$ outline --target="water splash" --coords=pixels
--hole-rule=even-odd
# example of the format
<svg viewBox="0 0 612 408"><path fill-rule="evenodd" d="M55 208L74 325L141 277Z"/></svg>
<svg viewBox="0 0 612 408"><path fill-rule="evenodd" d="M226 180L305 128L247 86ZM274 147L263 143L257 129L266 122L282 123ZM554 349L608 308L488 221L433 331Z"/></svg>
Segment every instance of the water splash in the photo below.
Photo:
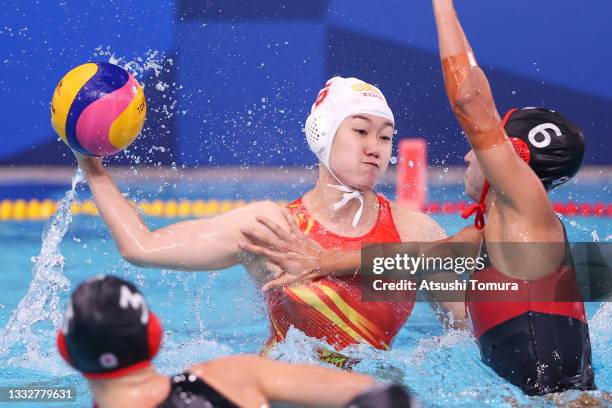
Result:
<svg viewBox="0 0 612 408"><path fill-rule="evenodd" d="M601 390L610 391L610 384L612 384L612 371L610 367L612 363L612 351L609 346L612 342L612 304L608 301L604 301L600 305L589 322L589 329L592 347L592 358L593 364L596 374L596 383Z"/></svg>
<svg viewBox="0 0 612 408"><path fill-rule="evenodd" d="M42 367L50 360L42 357L47 356L49 347L42 346L54 337L54 329L60 326L62 319L62 311L59 304L60 293L68 291L71 282L63 275L64 265L64 258L60 251L60 246L72 220L71 207L77 198L76 187L83 179L83 174L80 168L72 178L72 188L67 192L58 209L46 224L42 234L42 244L40 253L37 257L33 257L32 280L26 294L19 303L16 310L11 313L8 323L0 332L0 357L12 356L7 363L25 362ZM22 354L15 352L25 348Z"/></svg>
<svg viewBox="0 0 612 408"><path fill-rule="evenodd" d="M137 77L141 76L149 71L153 71L156 77L160 76L164 70L166 64L173 65L174 61L170 58L166 58L165 54L156 50L149 50L142 56L137 56L132 59L122 56L118 56L112 51L110 46L100 46L95 49L93 56L107 59L109 63L121 66Z"/></svg>
<svg viewBox="0 0 612 408"><path fill-rule="evenodd" d="M612 303L606 302L602 302L600 306L589 323L590 328L592 332L591 335L594 343L602 343L602 346L605 345L606 340L610 340L612 337Z"/></svg>
<svg viewBox="0 0 612 408"><path fill-rule="evenodd" d="M205 291L212 289L212 282L210 281L203 285L198 285L196 281L196 274L187 274L178 272L175 277L182 283L184 292L184 298L190 306L193 315L193 319L197 325L199 331L198 338L205 338L211 334L207 332L202 316L202 297ZM208 277L214 279L211 273Z"/></svg>
<svg viewBox="0 0 612 408"><path fill-rule="evenodd" d="M279 360L295 364L310 364L327 365L318 358L316 350L321 347L326 348L330 348L327 344L314 338L306 336L303 332L291 326L287 332L284 340L273 347L268 353L268 357L274 360Z"/></svg>
<svg viewBox="0 0 612 408"><path fill-rule="evenodd" d="M161 113L163 118L168 119L174 115L177 104L176 92L182 88L174 82L170 83L163 81L164 74L168 74L175 63L174 59L165 55L165 53L155 50L149 50L141 56L137 56L130 58L123 56L118 56L111 50L110 46L104 47L100 46L95 49L93 55L98 58L106 59L108 62L122 67L138 79L147 93L152 92L158 92L162 94L161 103L159 106L149 105L147 109L154 112ZM168 126L163 123L158 126L164 129ZM148 84L153 86L148 87Z"/></svg>
<svg viewBox="0 0 612 408"><path fill-rule="evenodd" d="M419 339L414 346L408 347L400 345L387 351L378 350L363 344L347 347L342 353L362 360L356 365L355 370L382 380L398 381L411 389L424 406L444 406L453 407L476 406L499 407L548 407L565 406L575 404L577 399L604 402L606 397L603 391L593 391L586 393L574 390L547 396L527 396L519 389L501 378L480 361L480 354L472 336L466 331L451 330L442 334ZM315 349L326 345L307 336L291 326L284 341L276 345L269 353L268 357L293 363L326 365L317 359ZM590 322L595 336L592 336L595 348L603 347L609 342L612 307L604 303ZM602 381L603 366L598 371Z"/></svg>
<svg viewBox="0 0 612 408"><path fill-rule="evenodd" d="M158 146L148 144L134 143L122 153L134 164L130 168L130 173L137 174L139 170L139 165L144 164L161 168L163 163L158 159L164 155L167 163L176 162L175 153L165 143L172 134L173 124L172 119L175 114L186 115L186 110L178 111L178 95L182 87L175 82L172 73L176 62L172 55L161 51L150 49L142 54L126 56L119 55L108 46L99 46L92 52L94 59L101 60L120 66L133 75L139 82L143 88L148 102L147 111L147 118L139 139L152 139ZM161 186L166 187L164 178L166 173L171 173L170 168L163 172Z"/></svg>
<svg viewBox="0 0 612 408"><path fill-rule="evenodd" d="M164 336L164 344L157 359L156 358L155 363L164 373L176 373L184 371L188 367L206 361L217 358L225 357L236 353L228 345L220 343L214 340L202 338L199 337L186 340L180 340L169 337L167 332Z"/></svg>

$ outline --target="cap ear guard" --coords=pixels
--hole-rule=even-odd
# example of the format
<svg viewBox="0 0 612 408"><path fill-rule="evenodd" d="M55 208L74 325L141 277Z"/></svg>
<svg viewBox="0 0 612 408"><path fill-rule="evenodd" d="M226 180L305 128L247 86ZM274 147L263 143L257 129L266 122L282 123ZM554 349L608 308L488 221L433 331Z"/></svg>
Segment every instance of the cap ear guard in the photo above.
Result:
<svg viewBox="0 0 612 408"><path fill-rule="evenodd" d="M313 113L308 116L305 125L305 135L310 148L318 157L325 151L328 142L327 139L325 119L323 115L317 113Z"/></svg>
<svg viewBox="0 0 612 408"><path fill-rule="evenodd" d="M59 352L62 358L71 366L75 368L73 363L70 357L66 346L66 342L65 337L63 332L60 328L57 332L56 341L58 349Z"/></svg>
<svg viewBox="0 0 612 408"><path fill-rule="evenodd" d="M510 139L514 149L520 158L528 164L530 163L530 156L531 156L529 148L527 144L527 143L522 140L521 139L512 137Z"/></svg>
<svg viewBox="0 0 612 408"><path fill-rule="evenodd" d="M150 311L149 315L149 319L147 328L148 336L148 349L150 358L153 359L157 354L161 346L163 334L163 328L160 320L157 315Z"/></svg>

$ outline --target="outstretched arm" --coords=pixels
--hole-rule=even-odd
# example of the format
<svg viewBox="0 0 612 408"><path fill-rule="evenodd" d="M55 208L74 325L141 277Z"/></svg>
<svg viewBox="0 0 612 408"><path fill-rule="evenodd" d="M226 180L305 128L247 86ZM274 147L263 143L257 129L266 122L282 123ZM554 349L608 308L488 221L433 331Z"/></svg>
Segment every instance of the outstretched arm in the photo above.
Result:
<svg viewBox="0 0 612 408"><path fill-rule="evenodd" d="M300 231L288 211L283 210L289 228L288 232L266 217L257 217L257 221L272 233L266 237L258 230L246 228L243 232L250 242L241 242L240 247L251 253L263 256L279 270L284 271L263 287L264 291L276 289L300 282L304 283L328 276L351 275L357 273L361 266L361 250L326 249ZM431 242L417 242L393 244L393 251L381 255L393 258L397 254L405 254L416 259L422 255L429 257L444 258L474 257L478 251L483 233L472 227L468 227L451 237ZM463 302L450 302L438 301L442 313L437 314L446 326L463 328L465 320L465 308ZM436 280L449 279L449 273L436 274L437 271L420 271L414 271L424 278L426 272L430 273L429 278ZM449 243L462 245L444 245Z"/></svg>
<svg viewBox="0 0 612 408"><path fill-rule="evenodd" d="M111 232L120 253L128 262L141 266L182 270L214 270L226 268L238 262L239 247L237 243L244 239L240 231L241 226L254 222L254 215L261 214L273 218L281 224L283 219L278 206L271 202L254 203L214 218L193 220L177 223L154 231L150 230L141 219L137 211L119 190L99 159L91 158L80 158L79 165L85 173L97 207L100 213Z"/></svg>
<svg viewBox="0 0 612 408"><path fill-rule="evenodd" d="M288 364L259 357L246 355L241 355L218 359L192 367L189 371L205 379L212 386L241 406L247 406L248 402L256 399L255 394L262 394L267 401L283 402L311 406L339 407L344 406L358 395L375 385L375 381L368 376L311 365Z"/></svg>
<svg viewBox="0 0 612 408"><path fill-rule="evenodd" d="M438 34L440 54L444 75L446 92L453 110L475 152L484 174L500 199L498 205L504 207L507 222L517 218L535 228L545 229L558 224L541 182L527 164L520 159L508 139L496 107L487 78L478 65L472 49L463 31L454 9L452 0L433 0L433 4Z"/></svg>
<svg viewBox="0 0 612 408"><path fill-rule="evenodd" d="M267 258L269 262L277 266L283 274L265 285L262 290L267 291L300 282L308 282L322 277L352 275L358 273L361 267L361 257L362 250L350 250L330 248L323 248L315 241L301 232L286 210L283 210L286 220L290 227L288 231L266 217L256 217L256 220L265 228L257 229L251 227L242 229L248 241L239 242L240 247L246 251ZM426 242L394 243L391 249L385 248L381 255L392 258L399 254L416 258L422 255L430 257L451 258L474 256L482 238L482 233L473 227L467 227L454 235L441 240ZM426 272L435 273L439 271L417 270L418 276L425 276ZM453 244L473 244L471 245L451 245ZM270 234L264 234L266 228Z"/></svg>

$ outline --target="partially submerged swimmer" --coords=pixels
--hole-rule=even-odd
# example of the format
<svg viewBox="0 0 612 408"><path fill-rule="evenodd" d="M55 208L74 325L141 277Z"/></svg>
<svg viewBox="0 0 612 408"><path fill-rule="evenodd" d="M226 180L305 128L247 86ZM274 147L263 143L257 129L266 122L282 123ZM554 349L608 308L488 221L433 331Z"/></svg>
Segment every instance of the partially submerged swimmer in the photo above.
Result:
<svg viewBox="0 0 612 408"><path fill-rule="evenodd" d="M485 214L487 219L481 255L490 262L486 268L472 274L481 282L513 282L519 286L521 292L508 302L490 301L479 293L468 291L466 301L468 314L481 351L482 360L500 375L529 394L543 394L571 389L590 390L595 388L587 320L577 285L574 267L564 226L554 212L546 192L566 182L578 172L584 153L584 138L581 130L557 112L541 108L530 108L509 111L503 120L499 116L487 78L478 65L472 49L460 25L451 0L433 0L445 85L450 104L472 148L466 157L467 166L466 188L469 195L480 202L473 208L477 215L477 225L483 228ZM554 301L555 297L539 297L547 293L563 294ZM523 243L511 247L507 243Z"/></svg>
<svg viewBox="0 0 612 408"><path fill-rule="evenodd" d="M511 283L520 289L515 294L499 291L496 300L472 290L467 291L467 308L472 329L479 345L483 361L503 377L529 394L543 394L571 389L590 390L595 388L587 321L563 224L555 214L546 192L568 181L578 172L584 153L584 138L581 130L559 113L545 108L527 108L510 110L503 120L498 115L487 80L479 67L458 21L450 0L433 0L447 91L451 105L473 149L466 156L466 191L477 203L466 212L465 216L476 213L476 227L482 229L487 220L480 257L487 260L486 267L471 276L480 282ZM287 273L266 285L265 290L303 281L308 282L325 276L354 274L360 264L360 251L335 251L320 247L303 236L288 235L270 219L260 218L260 222L275 235L272 239L255 234L244 247L253 252L268 257ZM431 246L421 244L405 246L405 250L415 256ZM465 229L461 234L442 242L462 242L465 236L475 237Z"/></svg>
<svg viewBox="0 0 612 408"><path fill-rule="evenodd" d="M394 117L382 93L375 87L357 79L334 77L319 94L306 123L306 134L309 145L320 160L319 178L315 187L289 206L291 213L298 219L301 230L327 248L357 249L362 243L375 242L428 241L444 238L444 232L429 216L403 208L372 190L386 170L390 159L394 129ZM97 207L112 234L121 255L129 262L144 267L200 271L223 269L242 262L258 286L266 285L272 278L273 266L260 257L241 257L239 242L245 241L244 233L254 232L258 226L255 216L265 216L287 229L288 225L282 208L272 202L256 202L213 218L187 221L151 231L140 218L138 213L121 193L98 159L78 156L80 167L84 170ZM298 290L288 289L266 296L270 311L271 345L285 338L289 326L293 325L309 336L324 340L339 351L349 344L365 343L380 349L387 349L411 313L415 294L410 292L402 303L366 303L361 301L359 277L338 279L324 278ZM460 324L466 320L463 304L442 304L443 310L452 310ZM335 355L330 362L343 366L343 357Z"/></svg>
<svg viewBox="0 0 612 408"><path fill-rule="evenodd" d="M169 377L158 373L151 363L160 348L163 334L160 320L149 307L141 293L130 283L119 278L101 275L90 279L79 286L72 295L67 307L62 328L58 331L57 342L59 351L63 358L86 377L97 408L128 408L137 407L182 408L201 408L268 407L271 401L313 406L367 408L395 408L416 406L406 390L401 386L389 384L378 384L368 376L308 365L292 365L254 356L242 355L221 358L194 365L182 373Z"/></svg>
<svg viewBox="0 0 612 408"><path fill-rule="evenodd" d="M479 163L476 152L472 150L464 157L468 166L465 179L466 191L477 203L465 212L465 217L477 212L476 225L481 228L485 239L479 254L473 252L473 245L444 245L448 243L472 243L484 238L472 227L444 240L428 243L406 243L393 249L415 258L424 254L431 257L480 257L485 259L485 268L472 274L469 278L485 284L489 282L515 284L520 290L484 292L470 289L466 294L471 329L478 341L483 361L500 375L529 394L543 394L571 389L590 390L595 388L587 321L564 228L561 222L540 226L542 219L526 224L514 218L522 214L528 220L531 215L522 213L521 207L508 209L492 181L485 178L486 168ZM525 204L541 218L549 210L555 219L550 203L542 200L542 192L553 188L576 173L582 159L584 146L582 132L557 112L542 108L511 109L501 123L512 140L512 160L497 162L496 167L505 175L506 162L516 166L515 158L523 158L530 166L525 168L507 170L513 182L520 186L519 193L525 193ZM322 247L294 228L289 234L269 219L258 216L258 221L272 233L272 237L255 233L243 247L252 252L266 257L286 272L265 286L265 291L332 276L353 275L361 266L361 250L343 251ZM560 129L548 146L534 146L530 139L533 129L542 129L543 125ZM516 198L517 191L506 186L503 199ZM521 251L540 251L535 256ZM463 253L448 253L456 248ZM562 242L555 242L558 233ZM535 174L537 184L530 179ZM489 220L484 228L485 215Z"/></svg>

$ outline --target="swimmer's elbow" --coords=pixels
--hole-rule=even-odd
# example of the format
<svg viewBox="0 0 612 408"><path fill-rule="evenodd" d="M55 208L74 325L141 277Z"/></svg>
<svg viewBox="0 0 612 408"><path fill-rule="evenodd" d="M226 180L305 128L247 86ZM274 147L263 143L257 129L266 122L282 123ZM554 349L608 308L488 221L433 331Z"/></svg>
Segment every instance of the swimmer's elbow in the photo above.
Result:
<svg viewBox="0 0 612 408"><path fill-rule="evenodd" d="M487 91L477 88L472 88L468 89L461 89L454 97L449 98L452 109L456 116L464 117L468 119L474 119L475 113L483 114L485 112L489 110L494 110L496 106L492 103L492 98L485 92Z"/></svg>
<svg viewBox="0 0 612 408"><path fill-rule="evenodd" d="M446 89L450 104L455 114L468 117L485 113L482 111L492 111L496 112L496 108L489 83L484 73L478 66L469 68L465 74L463 81L454 83L446 83Z"/></svg>
<svg viewBox="0 0 612 408"><path fill-rule="evenodd" d="M134 238L126 242L118 242L118 250L122 258L129 263L135 266L141 267L154 266L154 260L152 259L152 255L160 251L153 250L152 242L144 236L138 238Z"/></svg>
<svg viewBox="0 0 612 408"><path fill-rule="evenodd" d="M153 266L154 262L152 256L159 253L159 244L156 240L155 234L145 227L143 228L132 229L129 233L125 234L115 235L117 248L119 253L124 260L133 265L141 267L148 266Z"/></svg>
<svg viewBox="0 0 612 408"><path fill-rule="evenodd" d="M129 263L135 266L142 267L147 265L146 257L143 251L134 246L128 245L118 246L119 253L124 260Z"/></svg>

